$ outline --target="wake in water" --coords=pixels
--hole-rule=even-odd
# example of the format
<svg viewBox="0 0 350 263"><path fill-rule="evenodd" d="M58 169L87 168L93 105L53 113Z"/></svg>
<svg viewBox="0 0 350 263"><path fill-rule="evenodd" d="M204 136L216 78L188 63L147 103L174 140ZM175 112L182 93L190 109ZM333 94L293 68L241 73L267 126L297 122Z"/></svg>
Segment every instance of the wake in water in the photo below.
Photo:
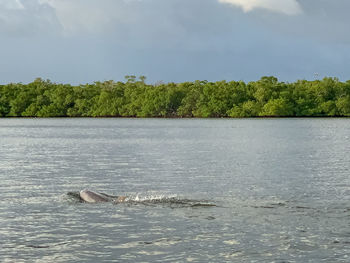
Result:
<svg viewBox="0 0 350 263"><path fill-rule="evenodd" d="M127 196L122 202L118 202L120 196L111 195L104 193L97 193L104 198L105 198L105 202L120 203L131 205L157 206L161 205L173 208L177 208L192 207L192 208L199 207L216 207L216 204L207 200L196 200L184 198L180 198L175 195L151 194L145 194L147 195L139 194ZM70 201L86 203L86 202L81 196L80 192L68 192L67 195Z"/></svg>

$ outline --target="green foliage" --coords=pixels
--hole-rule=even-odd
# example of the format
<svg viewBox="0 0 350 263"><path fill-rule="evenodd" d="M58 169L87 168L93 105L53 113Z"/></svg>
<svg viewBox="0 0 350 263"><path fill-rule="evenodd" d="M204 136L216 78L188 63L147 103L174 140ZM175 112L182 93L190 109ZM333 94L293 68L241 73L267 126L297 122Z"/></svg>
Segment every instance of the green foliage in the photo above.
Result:
<svg viewBox="0 0 350 263"><path fill-rule="evenodd" d="M75 86L53 83L48 80L37 79L30 84L14 83L0 86L0 117L156 117L230 117L234 118L251 117L338 116L350 116L350 81L342 82L335 78L328 78L312 81L300 80L293 83L280 82L274 77L263 77L258 81L246 83L233 81L229 82L223 81L214 82L200 81L177 83L160 83L152 85L146 84L146 77L142 76L138 78L132 75L126 77L126 82L107 81Z"/></svg>
<svg viewBox="0 0 350 263"><path fill-rule="evenodd" d="M283 98L279 98L275 99L272 99L267 102L263 107L261 112L258 114L261 116L275 116L279 117L288 116L293 116L293 109L291 105Z"/></svg>
<svg viewBox="0 0 350 263"><path fill-rule="evenodd" d="M339 112L339 115L342 116L350 116L350 95L345 96L347 97L342 97L337 100L336 102L336 106Z"/></svg>
<svg viewBox="0 0 350 263"><path fill-rule="evenodd" d="M243 104L233 106L233 108L228 112L230 117L237 118L241 118L254 117L259 116L260 108L259 104L255 101L249 100L242 103Z"/></svg>

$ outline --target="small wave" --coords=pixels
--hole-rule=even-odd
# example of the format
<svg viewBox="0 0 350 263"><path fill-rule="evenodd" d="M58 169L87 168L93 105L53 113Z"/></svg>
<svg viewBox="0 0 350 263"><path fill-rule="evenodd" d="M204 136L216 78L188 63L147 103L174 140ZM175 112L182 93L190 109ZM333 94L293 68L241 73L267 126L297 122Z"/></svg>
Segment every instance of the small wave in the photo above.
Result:
<svg viewBox="0 0 350 263"><path fill-rule="evenodd" d="M217 205L207 200L198 200L183 198L173 194L174 195L165 194L153 193L139 194L141 193L138 194L129 196L126 200L126 203L137 204L152 206L163 205L173 207L213 207L217 206Z"/></svg>
<svg viewBox="0 0 350 263"><path fill-rule="evenodd" d="M184 199L176 197L165 197L161 198L157 198L138 200L139 201L133 200L128 200L129 203L133 203L137 204L154 206L159 205L163 205L173 207L194 207L192 208L199 207L215 207L216 205L205 200L198 200Z"/></svg>

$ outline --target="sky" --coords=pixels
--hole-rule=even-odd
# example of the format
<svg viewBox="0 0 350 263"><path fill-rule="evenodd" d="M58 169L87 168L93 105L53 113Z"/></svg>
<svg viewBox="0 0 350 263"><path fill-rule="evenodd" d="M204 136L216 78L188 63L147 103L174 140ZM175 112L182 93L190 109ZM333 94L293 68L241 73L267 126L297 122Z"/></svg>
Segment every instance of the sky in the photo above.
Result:
<svg viewBox="0 0 350 263"><path fill-rule="evenodd" d="M198 80L235 80L254 81L263 76L276 76L282 81L291 82L300 79L313 79L328 76L346 80L350 79L350 36L348 28L350 24L350 0L345 0L0 0L0 83L20 82L27 83L38 77L60 83L81 84L107 80L124 80L125 75L146 76L149 83L162 82L178 82Z"/></svg>

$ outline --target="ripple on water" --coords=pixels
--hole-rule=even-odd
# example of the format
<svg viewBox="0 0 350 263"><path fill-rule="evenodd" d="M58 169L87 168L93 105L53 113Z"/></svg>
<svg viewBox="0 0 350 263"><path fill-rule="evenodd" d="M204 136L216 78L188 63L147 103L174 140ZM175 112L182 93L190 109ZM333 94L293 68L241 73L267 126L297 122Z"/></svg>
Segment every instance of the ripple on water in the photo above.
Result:
<svg viewBox="0 0 350 263"><path fill-rule="evenodd" d="M0 262L296 262L349 262L350 234L349 230L350 208L349 172L350 168L349 142L350 123L347 119L208 120L49 119L2 119L0 127L0 237ZM130 198L126 204L85 204L65 195L70 191L78 191L85 188L90 188L117 195L129 194Z"/></svg>

